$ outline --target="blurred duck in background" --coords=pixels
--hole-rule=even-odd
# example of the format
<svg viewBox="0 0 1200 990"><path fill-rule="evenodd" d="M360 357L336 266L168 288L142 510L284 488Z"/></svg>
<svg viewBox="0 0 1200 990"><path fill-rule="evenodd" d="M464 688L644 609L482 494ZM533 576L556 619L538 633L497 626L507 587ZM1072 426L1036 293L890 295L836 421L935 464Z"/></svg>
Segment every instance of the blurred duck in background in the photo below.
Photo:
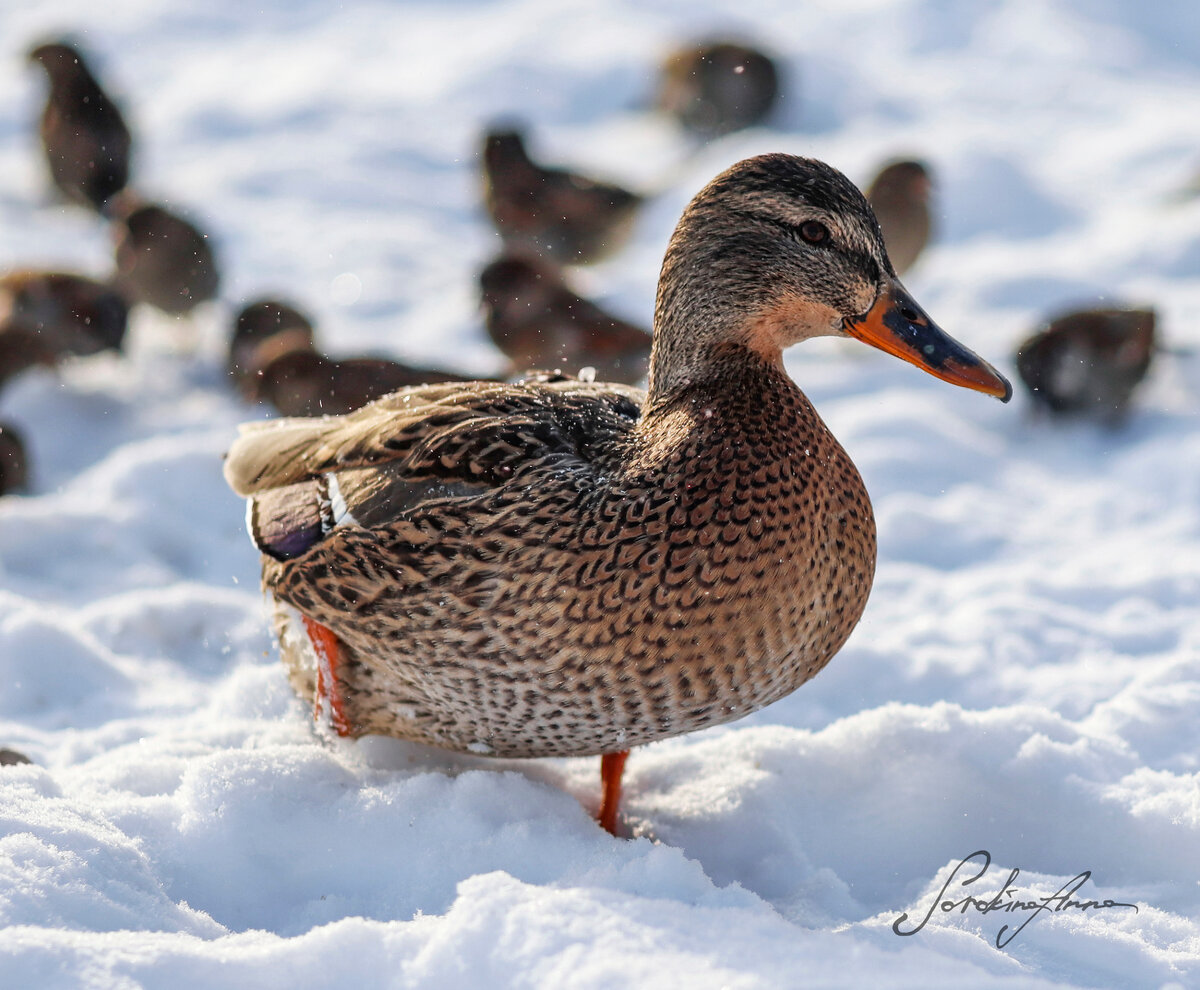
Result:
<svg viewBox="0 0 1200 990"><path fill-rule="evenodd" d="M132 303L147 303L170 315L184 315L202 303L216 298L221 279L209 237L194 225L160 204L146 201L129 190L112 199L106 212L112 222L116 264L115 285Z"/></svg>
<svg viewBox="0 0 1200 990"><path fill-rule="evenodd" d="M644 199L634 192L563 169L543 167L529 158L523 136L517 129L498 129L486 133L482 158L485 205L507 248L540 254L565 264L586 263L598 260L623 244L631 232L633 220Z"/></svg>
<svg viewBox="0 0 1200 990"><path fill-rule="evenodd" d="M560 368L572 374L585 367L593 367L599 380L633 384L643 379L648 371L651 336L647 331L615 317L569 289L556 266L543 260L508 254L486 266L479 277L487 330L493 342L511 360L510 372L520 372L532 368Z"/></svg>
<svg viewBox="0 0 1200 990"><path fill-rule="evenodd" d="M278 348L278 353L265 361L260 372L254 376L249 390L251 398L265 400L284 416L305 416L339 415L351 412L398 389L414 385L467 381L467 376L432 369L420 368L378 357L355 357L338 360L324 356L310 346L304 346L297 337L278 336L265 344L267 348Z"/></svg>
<svg viewBox="0 0 1200 990"><path fill-rule="evenodd" d="M866 190L867 198L879 222L887 249L897 274L902 275L915 263L929 241L932 227L930 202L932 189L932 177L929 169L924 163L914 160L895 160L883 166Z"/></svg>
<svg viewBox="0 0 1200 990"><path fill-rule="evenodd" d="M656 104L659 109L674 117L688 131L701 139L710 139L755 125L766 118L774 106L780 91L779 72L773 60L762 51L744 44L727 40L710 40L672 52L664 61L661 69Z"/></svg>
<svg viewBox="0 0 1200 990"><path fill-rule="evenodd" d="M297 349L315 350L315 332L309 317L291 304L274 299L264 298L247 304L235 317L233 331L231 335L227 368L236 386L247 397L253 396L256 387L253 380L260 375L266 363L288 350Z"/></svg>
<svg viewBox="0 0 1200 990"><path fill-rule="evenodd" d="M29 53L30 61L41 65L49 79L50 89L40 122L40 135L52 181L70 201L99 210L128 183L131 135L118 107L97 81L79 51L65 42L36 45Z"/></svg>
<svg viewBox="0 0 1200 990"><path fill-rule="evenodd" d="M1016 368L1036 407L1057 415L1089 417L1114 426L1126 416L1133 392L1148 372L1156 346L1156 315L1153 309L1095 309L1072 312L1058 317L1022 343L1016 354Z"/></svg>
<svg viewBox="0 0 1200 990"><path fill-rule="evenodd" d="M281 414L291 416L313 416L348 413L390 392L409 385L464 381L466 376L441 370L415 367L380 357L329 358L317 348L315 328L309 317L293 304L266 297L248 304L235 316L228 361L229 373L247 401L265 401Z"/></svg>
<svg viewBox="0 0 1200 990"><path fill-rule="evenodd" d="M7 423L0 422L0 496L24 490L28 483L28 464L23 440L19 432Z"/></svg>
<svg viewBox="0 0 1200 990"><path fill-rule="evenodd" d="M129 308L123 296L110 284L72 273L21 270L0 276L0 317L4 322L4 334L22 330L24 336L37 338L43 351L57 359L69 355L89 355L104 350L120 350L127 330Z"/></svg>

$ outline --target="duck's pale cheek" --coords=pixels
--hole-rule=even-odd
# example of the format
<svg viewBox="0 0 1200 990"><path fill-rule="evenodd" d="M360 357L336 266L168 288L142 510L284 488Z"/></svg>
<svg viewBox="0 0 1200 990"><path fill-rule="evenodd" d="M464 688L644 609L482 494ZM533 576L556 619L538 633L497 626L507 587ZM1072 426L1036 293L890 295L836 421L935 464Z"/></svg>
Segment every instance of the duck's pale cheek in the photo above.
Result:
<svg viewBox="0 0 1200 990"><path fill-rule="evenodd" d="M781 351L791 345L813 337L841 334L842 317L832 307L810 300L788 295L748 319L743 325L738 336L740 342L773 363L779 362Z"/></svg>

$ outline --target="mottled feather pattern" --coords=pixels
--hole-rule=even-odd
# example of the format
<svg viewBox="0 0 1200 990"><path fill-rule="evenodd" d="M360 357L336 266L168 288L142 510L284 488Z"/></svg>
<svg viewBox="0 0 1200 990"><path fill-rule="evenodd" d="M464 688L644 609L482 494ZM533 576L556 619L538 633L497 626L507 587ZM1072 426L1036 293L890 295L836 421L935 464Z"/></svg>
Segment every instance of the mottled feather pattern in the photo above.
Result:
<svg viewBox="0 0 1200 990"><path fill-rule="evenodd" d="M406 507L384 526L339 526L295 561L265 560L264 582L279 599L334 630L344 647L341 688L355 733L382 732L443 746L509 756L574 755L612 751L738 717L788 693L822 667L849 635L865 603L874 568L874 525L857 473L802 395L786 377L745 351L723 358L726 381L698 385L638 425L634 392L576 382L492 387L472 397L454 396L436 418L395 415L392 436L376 435L342 462L376 461L389 452L406 477L488 484L474 495L435 498ZM280 629L286 658L311 696L298 636ZM329 423L330 442L309 466L320 472L336 466L337 423ZM503 414L503 431L479 430L479 417ZM381 401L401 410L415 404L400 394ZM787 438L808 436L807 446L793 446Z"/></svg>
<svg viewBox="0 0 1200 990"><path fill-rule="evenodd" d="M318 504L273 507L283 530L320 518L323 536L291 560L263 556L263 582L274 598L281 651L296 690L311 701L323 694L312 649L296 622L331 632L339 656L327 686L350 735L380 733L452 749L508 757L619 754L637 745L740 718L792 692L819 671L844 644L863 612L873 580L876 552L875 519L860 475L783 366L782 349L809 337L854 335L952 381L1005 398L1008 383L979 358L946 337L896 283L878 227L861 192L823 162L768 154L736 164L697 194L681 218L665 255L657 295L648 391L545 375L521 382L430 385L401 390L344 417L251 426L233 447L225 471L234 489L266 505L268 492L286 487ZM934 368L925 350L906 356L904 332L957 351L955 369ZM616 776L608 760L603 821L614 828Z"/></svg>

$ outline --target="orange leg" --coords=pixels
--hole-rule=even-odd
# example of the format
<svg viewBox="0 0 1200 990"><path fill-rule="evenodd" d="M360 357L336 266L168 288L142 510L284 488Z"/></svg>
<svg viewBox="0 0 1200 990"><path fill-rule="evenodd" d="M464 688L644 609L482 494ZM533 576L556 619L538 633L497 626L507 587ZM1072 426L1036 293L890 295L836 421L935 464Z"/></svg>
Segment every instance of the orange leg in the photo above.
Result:
<svg viewBox="0 0 1200 990"><path fill-rule="evenodd" d="M306 616L302 616L304 625L314 649L317 662L316 688L314 702L314 719L319 720L323 710L327 708L330 722L339 736L349 736L352 731L344 710L344 704L338 685L337 675L340 662L340 651L337 638L330 629Z"/></svg>
<svg viewBox="0 0 1200 990"><path fill-rule="evenodd" d="M602 755L601 773L603 792L603 797L598 819L600 826L611 834L616 835L617 817L621 794L621 781L624 768L630 751L626 750Z"/></svg>

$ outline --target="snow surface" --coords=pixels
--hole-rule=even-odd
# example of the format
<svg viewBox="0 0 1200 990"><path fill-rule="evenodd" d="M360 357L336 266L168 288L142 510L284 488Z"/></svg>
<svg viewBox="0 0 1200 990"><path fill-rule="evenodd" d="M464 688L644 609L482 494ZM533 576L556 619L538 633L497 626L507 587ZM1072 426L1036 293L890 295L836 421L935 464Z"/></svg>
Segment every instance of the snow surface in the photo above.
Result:
<svg viewBox="0 0 1200 990"><path fill-rule="evenodd" d="M22 52L43 34L73 30L137 125L140 186L188 211L212 231L226 270L225 302L182 324L139 312L126 358L101 357L26 376L0 395L0 415L25 429L34 461L34 492L0 501L0 740L33 761L0 771L0 987L504 987L1200 987L1200 331L1200 200L1181 196L1200 162L1200 5L1151 0L830 0L824 3L649 0L546 0L419 2L56 0L1 7L0 264L108 269L107 232L90 214L51 203L30 134L43 89ZM862 470L876 506L881 539L878 578L864 620L830 668L791 697L737 724L639 749L630 760L624 809L638 839L612 839L589 819L598 799L597 760L486 761L377 738L351 744L320 738L274 657L241 504L223 485L219 463L239 421L264 415L229 394L221 354L232 307L259 293L284 293L312 311L330 348L497 372L475 305L474 275L498 247L479 209L474 146L484 122L516 115L530 122L535 153L659 191L622 256L578 275L585 292L648 324L661 251L687 198L728 163L770 149L818 156L863 182L884 157L918 153L937 169L941 237L907 283L941 325L1007 369L1015 343L1051 309L1103 300L1157 305L1168 344L1124 429L1035 422L1020 398L1007 407L855 345L815 341L788 354L789 367ZM788 70L787 97L773 124L699 149L643 108L664 49L715 29L765 40ZM892 922L923 917L959 862L978 849L994 858L986 877L945 897L997 894L1013 868L1018 896L1033 900L1092 870L1080 896L1138 906L1038 914L1003 950L996 939L1015 914L938 912L917 935L898 937Z"/></svg>

